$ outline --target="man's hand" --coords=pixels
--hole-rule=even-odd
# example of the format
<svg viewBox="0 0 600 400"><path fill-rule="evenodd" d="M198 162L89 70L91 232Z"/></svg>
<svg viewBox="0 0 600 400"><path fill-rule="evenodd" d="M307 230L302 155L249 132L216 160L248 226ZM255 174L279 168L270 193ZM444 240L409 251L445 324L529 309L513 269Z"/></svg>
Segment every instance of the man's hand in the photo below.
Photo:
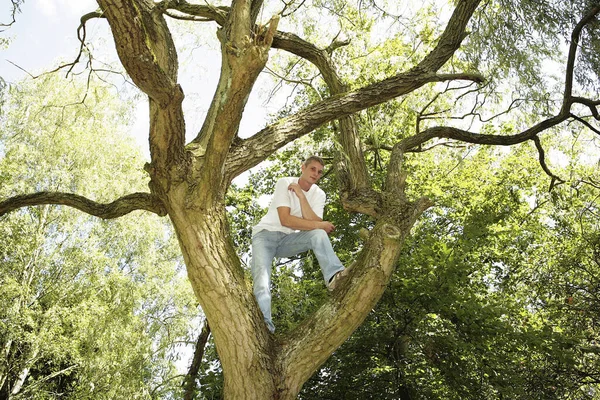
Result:
<svg viewBox="0 0 600 400"><path fill-rule="evenodd" d="M322 221L318 223L319 227L319 229L321 229L325 230L328 234L335 230L335 226L331 223L327 221Z"/></svg>
<svg viewBox="0 0 600 400"><path fill-rule="evenodd" d="M305 198L305 195L302 189L298 183L292 183L288 186L288 190L293 191L299 199Z"/></svg>

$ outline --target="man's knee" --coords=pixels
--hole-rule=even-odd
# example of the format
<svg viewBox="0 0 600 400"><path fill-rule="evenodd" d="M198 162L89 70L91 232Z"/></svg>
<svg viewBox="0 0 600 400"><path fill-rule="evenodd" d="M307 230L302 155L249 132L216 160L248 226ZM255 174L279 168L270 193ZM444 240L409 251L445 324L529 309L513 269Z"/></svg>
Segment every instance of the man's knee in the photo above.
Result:
<svg viewBox="0 0 600 400"><path fill-rule="evenodd" d="M315 229L311 231L311 240L319 242L326 240L328 241L329 239L328 235L326 231L322 229Z"/></svg>

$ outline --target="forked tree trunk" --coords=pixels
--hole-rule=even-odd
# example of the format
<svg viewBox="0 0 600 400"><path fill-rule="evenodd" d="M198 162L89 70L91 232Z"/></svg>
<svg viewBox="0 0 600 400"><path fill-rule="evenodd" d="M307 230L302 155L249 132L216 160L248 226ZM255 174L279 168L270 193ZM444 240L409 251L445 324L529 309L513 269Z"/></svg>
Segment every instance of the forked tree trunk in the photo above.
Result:
<svg viewBox="0 0 600 400"><path fill-rule="evenodd" d="M225 382L225 397L233 399L272 398L275 391L277 375L273 369L273 361L274 357L272 339L263 327L264 322L252 312L256 307L252 292L243 274L238 257L233 248L228 230L224 207L215 207L208 210L194 211L176 205L169 214L178 237L187 268L189 278L209 323L224 372Z"/></svg>
<svg viewBox="0 0 600 400"><path fill-rule="evenodd" d="M380 218L351 269L346 281L317 311L286 336L273 335L268 332L252 292L251 281L245 278L232 242L227 222L226 211L222 203L209 208L190 207L184 196L179 197L169 196L169 215L175 228L187 267L190 280L211 327L224 374L224 398L229 399L295 399L303 385L311 376L364 320L380 298L390 278L399 256L402 244L416 218L424 206L406 203L410 212L398 213L393 217Z"/></svg>

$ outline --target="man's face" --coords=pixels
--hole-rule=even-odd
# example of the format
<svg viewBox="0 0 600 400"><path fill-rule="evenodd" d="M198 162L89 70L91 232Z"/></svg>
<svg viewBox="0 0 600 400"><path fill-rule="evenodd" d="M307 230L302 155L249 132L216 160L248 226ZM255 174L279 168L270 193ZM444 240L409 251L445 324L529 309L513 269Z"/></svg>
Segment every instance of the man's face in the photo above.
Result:
<svg viewBox="0 0 600 400"><path fill-rule="evenodd" d="M312 161L309 165L305 166L303 163L302 167L302 171L301 178L307 181L312 184L316 183L320 179L323 174L324 167L317 161Z"/></svg>

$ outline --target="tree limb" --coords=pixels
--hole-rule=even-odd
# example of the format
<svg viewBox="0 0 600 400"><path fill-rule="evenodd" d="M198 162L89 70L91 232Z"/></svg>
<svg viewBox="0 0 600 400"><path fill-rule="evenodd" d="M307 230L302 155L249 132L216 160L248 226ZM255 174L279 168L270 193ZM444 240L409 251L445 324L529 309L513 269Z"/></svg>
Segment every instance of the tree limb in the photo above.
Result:
<svg viewBox="0 0 600 400"><path fill-rule="evenodd" d="M197 390L196 382L206 346L210 335L210 327L207 320L205 320L203 327L196 343L193 359L183 384L184 392L184 400L194 400Z"/></svg>
<svg viewBox="0 0 600 400"><path fill-rule="evenodd" d="M598 106L600 106L600 100L593 101L593 100L585 98L575 96L573 97L572 98L572 102L582 104L586 106L590 109L590 111L595 119L600 121L600 115L598 110Z"/></svg>
<svg viewBox="0 0 600 400"><path fill-rule="evenodd" d="M351 114L339 119L339 132L337 136L342 148L335 163L341 193L360 191L370 187L368 174L356 122ZM334 49L347 44L348 42L334 40L326 49L322 50L293 34L278 32L274 39L273 47L287 51L309 61L317 67L329 89L331 95L338 95L348 91L347 87L341 80L331 62L330 56Z"/></svg>
<svg viewBox="0 0 600 400"><path fill-rule="evenodd" d="M21 12L20 7L24 0L11 0L12 5L11 16L11 21L7 23L0 23L0 27L4 27L8 28L12 26L16 21L16 13ZM0 32L4 32L6 30L4 29L0 29Z"/></svg>
<svg viewBox="0 0 600 400"><path fill-rule="evenodd" d="M571 117L578 121L584 125L589 129L595 133L599 135L600 135L600 129L597 128L590 124L589 122L582 118L578 116L572 114Z"/></svg>
<svg viewBox="0 0 600 400"><path fill-rule="evenodd" d="M175 2L169 0L165 0L157 4L157 7L162 10L172 9L180 12L186 14L204 18L207 21L213 21L222 26L225 24L230 8L223 6L216 7L209 4L207 5L191 4L184 0L179 0ZM172 16L170 13L166 15ZM182 18L180 15L178 18Z"/></svg>
<svg viewBox="0 0 600 400"><path fill-rule="evenodd" d="M138 88L163 107L171 103L175 97L182 100L184 96L176 94L180 89L177 84L177 54L174 43L162 15L154 12L154 3L146 0L137 0L123 3L115 0L99 0L98 2L112 30L117 52L121 62Z"/></svg>
<svg viewBox="0 0 600 400"><path fill-rule="evenodd" d="M290 382L291 387L302 384L363 321L382 295L396 266L396 262L404 242L416 220L431 204L428 200L422 199L414 203L406 202L403 195L391 201L397 202L395 211L378 221L370 232L367 242L353 264L349 268L340 287L336 289L328 301L323 304L315 313L281 340L281 351L278 355L285 370L294 371L286 375L297 382Z"/></svg>
<svg viewBox="0 0 600 400"><path fill-rule="evenodd" d="M416 70L410 71L344 94L328 98L286 118L284 118L260 131L250 138L237 141L232 148L228 158L228 165L229 175L231 179L259 163L268 156L286 144L308 133L327 122L341 118L370 107L381 104L394 98L411 92L428 83L437 82L453 78L458 75L446 75L426 74ZM481 76L474 74L468 77L474 81L481 81Z"/></svg>
<svg viewBox="0 0 600 400"><path fill-rule="evenodd" d="M86 35L86 29L85 25L88 20L95 18L99 18L104 17L102 13L98 11L94 11L83 15L80 19L80 25L77 30L77 35L80 42L80 46L79 51L74 61L68 63L62 64L58 66L52 70L44 72L38 75L33 75L28 71L16 64L9 60L7 61L27 74L32 78L35 79L45 75L54 73L59 71L65 68L69 68L66 74L67 75L72 72L73 68L79 63L83 54L84 49L87 47L85 43ZM93 70L91 66L91 61L89 61L88 66Z"/></svg>
<svg viewBox="0 0 600 400"><path fill-rule="evenodd" d="M569 118L570 114L565 115L559 115L545 120L524 131L514 135L492 135L475 133L453 127L442 126L429 128L414 135L406 138L399 142L394 146L394 150L405 152L417 148L424 143L435 138L445 138L474 144L485 145L493 145L508 146L522 143L528 140L532 140L534 136L548 129L561 123Z"/></svg>
<svg viewBox="0 0 600 400"><path fill-rule="evenodd" d="M539 162L542 168L547 175L551 177L551 182L549 187L549 191L552 191L557 182L560 183L564 183L564 180L553 174L550 170L545 161L545 152L538 136L534 136L532 139L538 151L539 155Z"/></svg>
<svg viewBox="0 0 600 400"><path fill-rule="evenodd" d="M69 193L57 192L39 192L32 194L15 196L0 202L0 216L4 215L19 208L30 206L47 205L65 205L74 208L91 215L104 219L112 219L120 217L136 210L144 210L152 212L162 217L167 214L166 210L162 203L154 196L148 193L135 193L124 196L110 203L98 203L79 195Z"/></svg>
<svg viewBox="0 0 600 400"><path fill-rule="evenodd" d="M390 172L401 167L404 153L420 146L427 141L434 138L446 138L474 144L507 146L522 143L528 140L533 140L539 153L539 161L543 169L552 179L550 189L554 186L556 181L564 182L549 170L545 162L544 151L537 135L542 132L563 122L569 118L573 118L584 124L594 132L599 133L599 131L584 120L571 113L571 108L574 103L580 103L590 107L595 118L598 114L597 107L600 102L579 97L572 97L573 71L577 48L582 29L588 23L600 12L600 4L590 10L580 21L573 30L571 43L568 57L563 102L560 112L555 116L542 121L518 134L512 135L490 135L474 133L451 127L436 127L427 129L403 140L396 144L392 152L389 168Z"/></svg>
<svg viewBox="0 0 600 400"><path fill-rule="evenodd" d="M572 94L575 61L582 29L600 13L600 5L596 5L590 9L588 13L580 20L573 30L571 36L571 41L567 61L565 82L563 108L562 112L566 112L570 107L573 101Z"/></svg>
<svg viewBox="0 0 600 400"><path fill-rule="evenodd" d="M152 163L149 169L153 193L160 193L166 189L168 179L166 175L172 174L178 178L184 174L187 167L187 157L184 150L185 142L185 123L182 107L184 96L183 91L178 83L178 64L177 51L167 24L157 5L151 0L133 0L125 2L114 0L97 0L110 27L120 61L135 85L150 98L150 129L149 138Z"/></svg>
<svg viewBox="0 0 600 400"><path fill-rule="evenodd" d="M244 158L254 157L242 166L240 171L235 167L228 177L233 178L245 170L255 165L278 148L317 127L322 124L341 117L341 130L340 138L345 151L354 162L350 164L348 189L360 189L368 186L368 175L365 167L361 168L364 163L360 147L355 124L350 118L343 118L350 116L353 112L347 113L337 112L338 118L327 119L314 125L307 130L302 130L302 135L295 135L275 144L272 149L265 152L256 153L257 147L243 153ZM334 42L326 49L322 50L310 43L293 34L277 31L274 36L272 46L289 52L307 60L315 65L319 69L333 96L344 93L347 89L338 76L330 62L329 53L335 48L348 43L342 41ZM481 0L463 0L457 6L444 33L441 37L436 48L414 69L425 75L440 68L452 55L460 45L465 35L464 30L471 16ZM209 6L192 5L183 0L164 2L166 7L190 14L214 20L221 26L225 25L231 10L227 7L217 8ZM256 146L263 147L264 140L271 137L269 130L263 130L249 141L236 141L238 151L241 146L248 148ZM449 79L470 79L479 82L484 78L470 74L457 74L455 75L442 75L430 81L443 81ZM409 92L411 90L386 97L381 101L355 109L355 112ZM253 8L257 4L261 4L254 1ZM229 158L238 158L235 154ZM410 90L417 89L418 85Z"/></svg>
<svg viewBox="0 0 600 400"><path fill-rule="evenodd" d="M467 79L479 82L484 81L479 74L448 74L440 75L434 74L454 53L459 47L465 35L466 26L481 0L463 0L458 3L443 34L441 35L437 45L420 63L408 72L402 73L351 92L334 96L307 108L264 129L248 139L240 141L232 147L228 161L228 167L231 179L248 169L256 165L266 157L287 143L330 121L348 116L354 113L411 92L427 83L445 81L449 79ZM325 52L320 52L313 46L290 34L285 35L278 32L273 41L273 47L284 48L314 63L320 70L334 72L329 65ZM335 82L335 77L331 76L331 81Z"/></svg>
<svg viewBox="0 0 600 400"><path fill-rule="evenodd" d="M252 0L251 5L251 26L255 26L260 11L263 4L264 0Z"/></svg>

